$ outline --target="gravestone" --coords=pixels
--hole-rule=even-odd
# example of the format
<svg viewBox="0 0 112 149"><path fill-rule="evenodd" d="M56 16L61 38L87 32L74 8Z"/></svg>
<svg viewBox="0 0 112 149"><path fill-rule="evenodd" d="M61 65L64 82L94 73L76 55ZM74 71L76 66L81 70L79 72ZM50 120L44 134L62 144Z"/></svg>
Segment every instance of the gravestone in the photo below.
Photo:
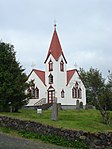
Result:
<svg viewBox="0 0 112 149"><path fill-rule="evenodd" d="M79 106L81 110L82 108L83 110L83 102L80 102Z"/></svg>
<svg viewBox="0 0 112 149"><path fill-rule="evenodd" d="M79 100L76 100L76 109L79 110L80 110L80 105Z"/></svg>
<svg viewBox="0 0 112 149"><path fill-rule="evenodd" d="M61 103L58 103L58 110L62 110Z"/></svg>
<svg viewBox="0 0 112 149"><path fill-rule="evenodd" d="M58 120L58 106L56 98L53 103L52 108L51 120L55 121Z"/></svg>

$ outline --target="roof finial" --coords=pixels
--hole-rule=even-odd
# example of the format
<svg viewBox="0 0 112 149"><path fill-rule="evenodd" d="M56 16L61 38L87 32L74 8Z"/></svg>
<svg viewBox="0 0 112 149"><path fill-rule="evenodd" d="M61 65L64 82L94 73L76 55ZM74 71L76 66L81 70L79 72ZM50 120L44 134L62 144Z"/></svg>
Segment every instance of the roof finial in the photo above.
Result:
<svg viewBox="0 0 112 149"><path fill-rule="evenodd" d="M78 67L78 66L76 62L75 62L74 66L76 70Z"/></svg>
<svg viewBox="0 0 112 149"><path fill-rule="evenodd" d="M34 67L37 65L32 62L31 66L34 70Z"/></svg>
<svg viewBox="0 0 112 149"><path fill-rule="evenodd" d="M56 20L54 20L54 30L56 30Z"/></svg>

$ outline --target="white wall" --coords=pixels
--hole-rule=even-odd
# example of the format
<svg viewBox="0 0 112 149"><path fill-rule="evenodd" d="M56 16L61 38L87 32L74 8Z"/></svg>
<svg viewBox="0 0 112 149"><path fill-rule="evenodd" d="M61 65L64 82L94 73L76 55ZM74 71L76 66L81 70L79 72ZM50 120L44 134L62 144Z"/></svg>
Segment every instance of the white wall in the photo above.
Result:
<svg viewBox="0 0 112 149"><path fill-rule="evenodd" d="M35 87L36 86L39 90L39 99L46 98L47 97L46 94L47 96L46 91L46 87L40 79L35 73L34 70L29 77L28 80L29 81L34 80Z"/></svg>
<svg viewBox="0 0 112 149"><path fill-rule="evenodd" d="M50 55L45 65L46 69L45 75L47 88L48 89L50 85L49 82L48 76L50 75L50 72L53 76L53 82L52 87L54 87L55 91L55 98L56 96L58 101L56 102L60 102L61 96L61 90L63 89L65 91L67 75L66 77L66 64L64 60L62 54L60 57L58 61L56 61L52 55ZM53 71L49 71L49 63L50 59L52 60L53 64ZM60 71L60 63L62 59L64 63L64 72Z"/></svg>
<svg viewBox="0 0 112 149"><path fill-rule="evenodd" d="M72 89L74 85L76 82L77 81L82 91L82 98L77 100L81 101L79 102L83 102L83 105L86 105L86 90L84 85L79 76L77 72L75 72L70 81L68 85L66 87L67 81L67 77L66 64L64 60L62 54L60 57L58 61L56 61L52 55L50 55L45 65L46 69L45 74L45 81L46 87L40 79L35 73L34 70L31 74L28 79L28 81L34 80L35 85L36 85L39 90L39 99L46 98L46 102L48 102L48 96L47 91L50 86L49 82L49 78L50 72L53 76L53 82L52 86L55 90L55 97L57 97L57 103L61 103L61 105L76 105L76 98L72 98ZM60 71L60 63L63 58L64 66L64 72ZM53 64L53 71L49 71L49 64L50 59L52 60ZM64 98L61 98L61 93L62 89L64 90L65 94Z"/></svg>
<svg viewBox="0 0 112 149"><path fill-rule="evenodd" d="M79 77L78 73L76 72L75 72L70 81L66 88L66 93L67 95L66 100L64 104L67 105L74 105L75 104L76 106L76 101L77 99L76 98L72 98L72 89L74 85L76 82L77 81L79 85L80 89L81 87L82 93L82 97L80 100L78 97L79 102L83 102L83 105L86 105L86 91L85 87L83 83Z"/></svg>
<svg viewBox="0 0 112 149"><path fill-rule="evenodd" d="M68 85L66 87L67 81L67 77L66 64L64 60L62 54L60 57L58 61L56 61L52 55L50 55L45 65L46 67L46 71L45 75L46 77L46 81L47 89L48 89L50 85L49 82L48 76L50 75L50 72L53 76L53 82L52 87L54 87L55 91L55 97L57 97L57 102L62 104L63 105L76 105L76 98L72 98L72 89L74 85L76 82L77 81L79 85L79 86L82 90L82 98L77 100L82 101L85 106L86 102L86 91L84 86L83 83L79 77L79 76L77 72L75 72L70 81ZM60 63L62 59L64 62L64 72L61 72L60 69ZM49 64L48 64L50 60L51 59L53 63L53 71L49 71ZM64 98L61 98L61 93L62 89L64 90L65 94Z"/></svg>

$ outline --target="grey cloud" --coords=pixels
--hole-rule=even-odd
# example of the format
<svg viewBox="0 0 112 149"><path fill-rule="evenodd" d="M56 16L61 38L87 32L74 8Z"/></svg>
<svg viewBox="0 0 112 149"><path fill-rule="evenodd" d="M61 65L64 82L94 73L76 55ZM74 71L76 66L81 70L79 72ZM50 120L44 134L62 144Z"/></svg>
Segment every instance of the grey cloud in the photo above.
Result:
<svg viewBox="0 0 112 149"><path fill-rule="evenodd" d="M96 67L102 70L105 75L109 67L110 70L112 61L111 59L112 51L112 41L111 43L112 35L112 10L111 8L112 4L112 0L69 0L46 0L48 1L42 0L9 0L11 1L4 0L0 0L0 7L1 5L0 14L0 39L2 38L4 41L9 42L15 45L15 49L17 52L17 58L26 69L27 74L31 69L31 63L35 62L37 67L44 69L44 65L43 62L47 53L52 35L53 31L53 22L55 18L57 22L57 29L63 50L68 60L68 66L74 67L73 66L76 61L80 67L84 67L86 69L92 66Z"/></svg>

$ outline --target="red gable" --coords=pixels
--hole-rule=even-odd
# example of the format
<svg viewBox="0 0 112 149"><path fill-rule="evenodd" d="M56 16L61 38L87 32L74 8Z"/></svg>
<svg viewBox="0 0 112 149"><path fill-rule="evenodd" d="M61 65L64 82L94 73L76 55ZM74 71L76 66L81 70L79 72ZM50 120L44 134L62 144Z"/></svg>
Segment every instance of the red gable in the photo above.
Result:
<svg viewBox="0 0 112 149"><path fill-rule="evenodd" d="M76 70L74 69L72 70L68 70L67 73L67 86L69 82L74 74Z"/></svg>
<svg viewBox="0 0 112 149"><path fill-rule="evenodd" d="M77 70L78 69L71 69L73 70L68 70L67 73L67 86L68 84L75 72L77 72L77 73L80 79L80 76Z"/></svg>
<svg viewBox="0 0 112 149"><path fill-rule="evenodd" d="M45 86L45 72L40 70L33 69L32 72L33 70L36 74L41 80L44 84Z"/></svg>
<svg viewBox="0 0 112 149"><path fill-rule="evenodd" d="M53 56L56 61L58 61L59 57L62 55L66 63L67 63L67 62L64 56L61 46L58 36L56 30L56 28L55 28L51 42L50 47L48 52L47 57L45 61L45 64L50 54Z"/></svg>

